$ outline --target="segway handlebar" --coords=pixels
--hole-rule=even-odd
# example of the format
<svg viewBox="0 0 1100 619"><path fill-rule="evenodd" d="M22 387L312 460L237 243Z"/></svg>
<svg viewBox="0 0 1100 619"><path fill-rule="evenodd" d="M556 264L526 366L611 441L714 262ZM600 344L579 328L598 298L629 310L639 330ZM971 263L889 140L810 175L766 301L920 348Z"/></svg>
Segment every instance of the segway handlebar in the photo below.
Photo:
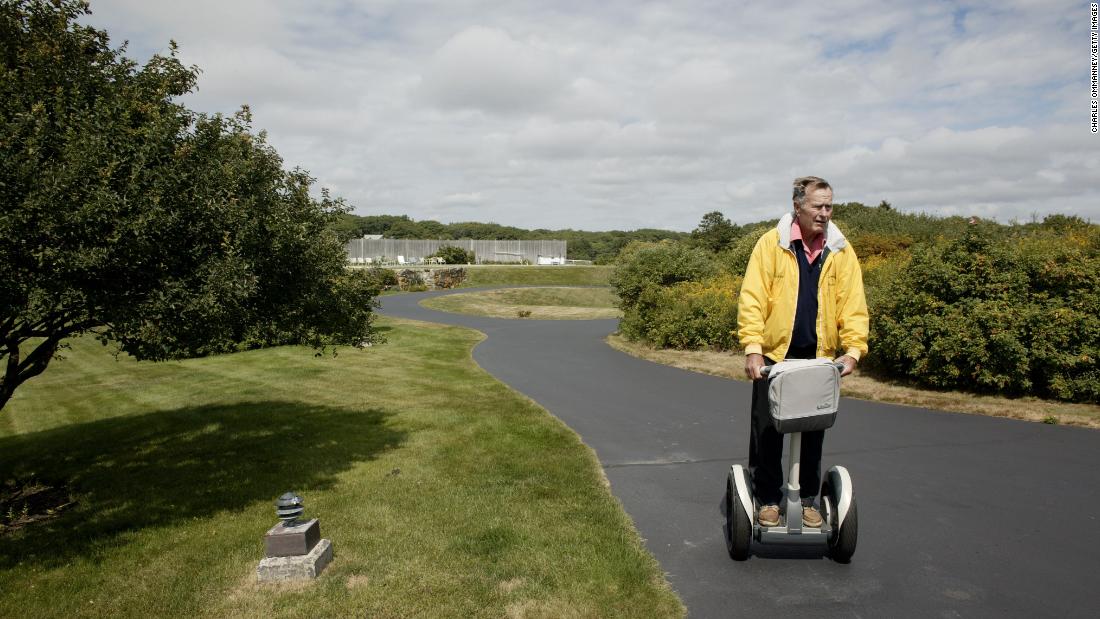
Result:
<svg viewBox="0 0 1100 619"><path fill-rule="evenodd" d="M772 366L766 366L761 369L761 373L762 377L767 378L770 373ZM839 370L842 372L844 371L845 367L844 363L835 360L832 364Z"/></svg>

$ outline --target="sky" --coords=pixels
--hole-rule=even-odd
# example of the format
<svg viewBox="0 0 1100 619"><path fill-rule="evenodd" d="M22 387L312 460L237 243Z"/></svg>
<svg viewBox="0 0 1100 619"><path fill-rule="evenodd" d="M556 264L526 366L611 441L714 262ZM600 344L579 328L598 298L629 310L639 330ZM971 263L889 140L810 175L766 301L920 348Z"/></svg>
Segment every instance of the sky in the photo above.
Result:
<svg viewBox="0 0 1100 619"><path fill-rule="evenodd" d="M737 224L777 217L790 208L790 183L796 176L819 175L834 185L836 202L890 203L899 211L1026 221L1059 212L1100 222L1100 134L1090 133L1089 2L1010 0L967 2L739 2L731 0L482 2L477 1L92 0L88 23L107 31L116 45L129 40L128 55L143 63L176 40L183 63L201 68L198 90L183 101L199 112L231 114L246 103L289 169L300 166L361 215L392 214L445 222L476 221L535 228L692 230L709 211L720 211Z"/></svg>

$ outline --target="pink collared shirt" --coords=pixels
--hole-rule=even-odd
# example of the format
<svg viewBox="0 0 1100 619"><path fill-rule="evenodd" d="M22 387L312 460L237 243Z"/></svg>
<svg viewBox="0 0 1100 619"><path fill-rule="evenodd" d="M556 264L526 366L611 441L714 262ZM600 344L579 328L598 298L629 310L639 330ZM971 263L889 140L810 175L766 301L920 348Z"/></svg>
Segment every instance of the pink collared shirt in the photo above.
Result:
<svg viewBox="0 0 1100 619"><path fill-rule="evenodd" d="M797 218L792 221L791 236L792 241L796 240L803 241L802 244L808 263L812 264L823 251L825 234L820 234L812 243L806 243L803 238L802 232L799 224Z"/></svg>

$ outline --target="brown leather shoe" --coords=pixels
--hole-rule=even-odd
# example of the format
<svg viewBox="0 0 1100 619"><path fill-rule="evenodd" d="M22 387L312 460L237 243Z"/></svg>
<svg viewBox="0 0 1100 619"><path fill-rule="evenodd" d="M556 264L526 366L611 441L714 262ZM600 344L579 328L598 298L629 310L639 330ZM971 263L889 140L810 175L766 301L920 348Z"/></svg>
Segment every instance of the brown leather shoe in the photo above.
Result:
<svg viewBox="0 0 1100 619"><path fill-rule="evenodd" d="M761 526L767 527L778 526L779 522L779 509L777 505L765 505L760 508L758 515L758 521Z"/></svg>
<svg viewBox="0 0 1100 619"><path fill-rule="evenodd" d="M822 518L819 512L813 506L804 506L802 518L804 526L814 528L820 528L822 524Z"/></svg>

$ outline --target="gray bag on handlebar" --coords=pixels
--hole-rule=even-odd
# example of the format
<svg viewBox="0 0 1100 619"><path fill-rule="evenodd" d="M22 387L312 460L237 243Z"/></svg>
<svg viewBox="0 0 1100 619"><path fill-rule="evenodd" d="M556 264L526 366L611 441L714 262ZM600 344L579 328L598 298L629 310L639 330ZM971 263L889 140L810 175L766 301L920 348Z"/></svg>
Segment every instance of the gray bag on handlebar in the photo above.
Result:
<svg viewBox="0 0 1100 619"><path fill-rule="evenodd" d="M819 358L810 360L784 361L771 366L768 378L768 392L770 412L773 426L779 433L807 432L828 429L834 424L839 404L839 387L840 371L831 359Z"/></svg>

